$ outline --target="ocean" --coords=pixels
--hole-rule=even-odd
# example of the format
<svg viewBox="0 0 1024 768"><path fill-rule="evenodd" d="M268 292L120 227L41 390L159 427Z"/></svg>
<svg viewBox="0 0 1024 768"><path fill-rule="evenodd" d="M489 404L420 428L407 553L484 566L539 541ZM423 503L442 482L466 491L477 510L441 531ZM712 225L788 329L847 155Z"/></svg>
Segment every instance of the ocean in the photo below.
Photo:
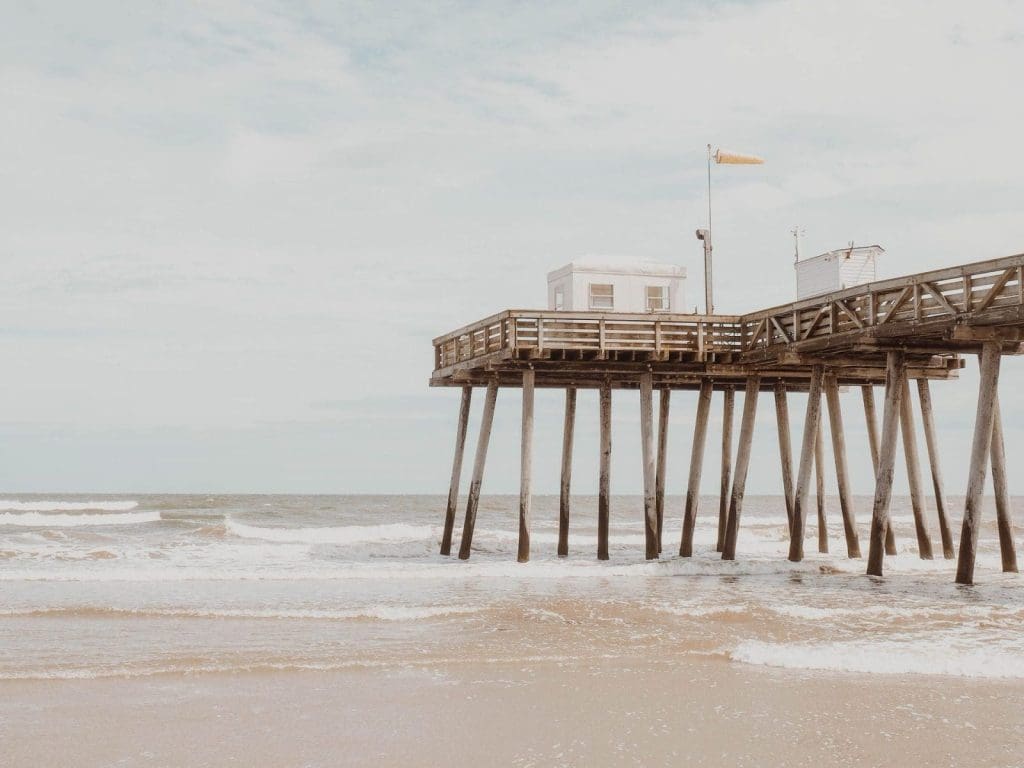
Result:
<svg viewBox="0 0 1024 768"><path fill-rule="evenodd" d="M15 496L0 500L0 681L163 678L288 671L370 670L380 678L416 672L442 676L462 664L577 664L652 660L669 666L695 660L742 669L767 668L809 675L1024 679L1024 587L1019 576L1000 573L994 511L986 507L974 588L953 585L955 562L942 559L933 509L929 519L937 560L918 559L908 498L894 498L892 511L900 554L886 560L886 578L865 577L865 560L847 560L838 503L829 498L830 554L818 554L814 519L809 520L806 560L789 564L783 499L752 496L746 499L735 562L723 562L713 550L718 498L702 498L693 559L678 558L682 498L666 499L665 552L660 561L644 561L641 499L614 497L609 562L596 561L596 498L574 497L569 558L556 558L557 497L535 497L532 562L516 563L517 497L483 497L470 561L438 555L445 498L437 496L82 496ZM866 556L870 498L856 499L862 549ZM963 502L950 499L955 514Z"/></svg>

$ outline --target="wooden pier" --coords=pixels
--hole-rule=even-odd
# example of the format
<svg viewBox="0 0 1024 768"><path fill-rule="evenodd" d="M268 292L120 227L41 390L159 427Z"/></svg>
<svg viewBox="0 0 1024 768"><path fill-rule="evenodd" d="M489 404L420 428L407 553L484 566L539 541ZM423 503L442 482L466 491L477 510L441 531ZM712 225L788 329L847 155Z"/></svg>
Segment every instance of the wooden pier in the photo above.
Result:
<svg viewBox="0 0 1024 768"><path fill-rule="evenodd" d="M902 432L919 556L933 558L932 537L927 520L909 381L916 381L943 556L952 560L955 551L948 520L930 392L930 381L956 379L967 355L979 357L981 375L956 576L957 583L973 584L981 500L988 467L992 467L1004 571L1017 571L997 388L1002 355L1020 354L1024 337L1024 254L871 283L745 315L636 314L562 311L507 310L435 339L432 385L463 388L441 552L450 554L472 390L487 389L458 557L469 558L497 392L502 387L522 388L522 452L518 560L529 560L533 407L535 387L560 388L566 391L558 555L568 554L572 452L578 388L600 390L600 465L597 558L607 559L610 506L611 394L613 389L640 390L646 558L656 559L662 551L668 420L673 389L699 391L679 554L691 557L710 404L715 390L724 398L721 490L716 547L724 559L735 559L759 392L774 392L783 484L790 535L789 560L801 561L813 472L816 486L819 551L828 551L821 492L826 447L821 436L821 395L825 395L848 557L861 557L847 463L839 387L861 387L876 480L866 573L882 575L884 556L896 554L888 512L899 436ZM786 393L809 393L794 477ZM735 456L733 452L733 401L738 387L745 391ZM880 432L876 419L874 387L885 387ZM660 394L655 430L654 391Z"/></svg>

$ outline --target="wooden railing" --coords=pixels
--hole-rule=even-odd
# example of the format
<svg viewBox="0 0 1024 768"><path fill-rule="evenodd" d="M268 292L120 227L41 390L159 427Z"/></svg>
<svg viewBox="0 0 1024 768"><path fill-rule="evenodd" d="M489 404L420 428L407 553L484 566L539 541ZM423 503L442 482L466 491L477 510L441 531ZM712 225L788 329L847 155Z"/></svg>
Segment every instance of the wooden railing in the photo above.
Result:
<svg viewBox="0 0 1024 768"><path fill-rule="evenodd" d="M838 292L740 316L715 315L645 314L508 310L434 339L436 371L509 350L570 350L602 352L690 352L700 361L708 353L756 353L780 345L787 345L899 323L925 324L937 321L960 320L1024 304L1024 254L862 285Z"/></svg>
<svg viewBox="0 0 1024 768"><path fill-rule="evenodd" d="M1024 305L1024 254L1010 257L971 264L852 287L843 291L745 315L741 319L744 352L750 352L782 344L790 344L898 323L923 324L935 321L964 319L1002 308Z"/></svg>
<svg viewBox="0 0 1024 768"><path fill-rule="evenodd" d="M713 316L662 314L592 313L556 311L509 310L434 340L436 369L442 369L505 349L590 351L597 352L693 352L699 357L710 352L742 352L743 336L739 317L718 315Z"/></svg>

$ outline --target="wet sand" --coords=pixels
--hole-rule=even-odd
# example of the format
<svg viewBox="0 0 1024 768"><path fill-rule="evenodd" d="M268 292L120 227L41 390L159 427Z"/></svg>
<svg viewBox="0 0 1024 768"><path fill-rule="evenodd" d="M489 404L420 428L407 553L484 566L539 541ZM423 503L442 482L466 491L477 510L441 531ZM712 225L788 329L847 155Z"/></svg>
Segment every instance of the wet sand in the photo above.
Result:
<svg viewBox="0 0 1024 768"><path fill-rule="evenodd" d="M1010 766L1024 763L1024 682L941 677L804 673L747 666L716 657L650 662L637 658L578 663L541 662L455 666L449 668L222 674L98 680L6 681L0 684L0 744L7 766L71 765L80 766L262 766L433 765L594 766L640 765L859 766Z"/></svg>

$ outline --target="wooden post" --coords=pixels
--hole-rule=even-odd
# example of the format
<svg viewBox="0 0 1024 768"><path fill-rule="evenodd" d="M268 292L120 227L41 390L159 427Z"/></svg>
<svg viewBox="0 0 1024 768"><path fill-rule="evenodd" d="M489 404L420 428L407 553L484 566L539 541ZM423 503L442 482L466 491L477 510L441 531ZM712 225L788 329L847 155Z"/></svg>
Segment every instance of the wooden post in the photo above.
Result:
<svg viewBox="0 0 1024 768"><path fill-rule="evenodd" d="M824 377L824 388L828 410L838 489L846 543L849 558L857 558L861 556L852 497L849 484L845 437L838 383L835 375L829 374Z"/></svg>
<svg viewBox="0 0 1024 768"><path fill-rule="evenodd" d="M938 451L938 445L935 432L932 404L928 379L917 379L917 385L919 397L923 428L925 435L937 512L944 557L951 560L955 555L952 536L947 514Z"/></svg>
<svg viewBox="0 0 1024 768"><path fill-rule="evenodd" d="M794 500L794 509L793 522L790 532L790 546L788 559L793 562L800 562L803 558L803 545L806 510L809 493L810 476L818 434L818 424L820 417L820 398L823 375L823 366L814 366L811 376L804 427Z"/></svg>
<svg viewBox="0 0 1024 768"><path fill-rule="evenodd" d="M787 528L791 530L792 524L794 498L791 438L786 385L784 380L780 379L775 382L774 391L780 458L787 519Z"/></svg>
<svg viewBox="0 0 1024 768"><path fill-rule="evenodd" d="M929 560L933 559L931 540L927 527L926 514L917 447L909 380L903 379L903 394L900 411L900 418L904 449L904 453L919 553L921 559Z"/></svg>
<svg viewBox="0 0 1024 768"><path fill-rule="evenodd" d="M862 390L867 426L867 430L874 475L877 481L879 462L879 438L873 385L863 385ZM897 555L894 533L892 526L887 526L885 533L885 555L892 556Z"/></svg>
<svg viewBox="0 0 1024 768"><path fill-rule="evenodd" d="M470 409L472 393L472 387L467 386L462 388L461 401L457 429L454 456L442 539L439 553L444 556L449 556L451 552L451 546L457 503Z"/></svg>
<svg viewBox="0 0 1024 768"><path fill-rule="evenodd" d="M662 552L663 539L664 507L666 480L667 443L671 392L668 388L660 389L656 477L656 502L657 531L658 553Z"/></svg>
<svg viewBox="0 0 1024 768"><path fill-rule="evenodd" d="M562 453L559 518L559 529L557 551L558 557L564 557L568 555L568 536L570 517L570 497L574 433L575 415L577 392L575 388L570 387L566 390Z"/></svg>
<svg viewBox="0 0 1024 768"><path fill-rule="evenodd" d="M487 387L476 452L473 473L468 497L464 523L460 542L459 559L466 560L470 557L473 535L478 507L482 481L498 388L496 381L491 381Z"/></svg>
<svg viewBox="0 0 1024 768"><path fill-rule="evenodd" d="M887 549L886 530L889 526L889 512L901 407L904 391L904 382L906 377L905 356L902 351L889 351L887 355L886 386L881 441L873 504L867 574L882 576L884 555Z"/></svg>
<svg viewBox="0 0 1024 768"><path fill-rule="evenodd" d="M642 460L644 496L645 548L646 559L658 559L657 517L655 497L656 490L653 426L653 376L649 371L640 375L640 413Z"/></svg>
<svg viewBox="0 0 1024 768"><path fill-rule="evenodd" d="M982 347L979 393L976 412L976 418L969 469L956 578L956 584L972 585L979 528L982 497L992 441L1001 357L1001 350L998 342L985 342Z"/></svg>
<svg viewBox="0 0 1024 768"><path fill-rule="evenodd" d="M996 510L1003 572L1018 572L1017 560L1013 535L1012 518L1006 471L1005 449L998 396L995 403L991 449L991 461Z"/></svg>
<svg viewBox="0 0 1024 768"><path fill-rule="evenodd" d="M824 440L822 422L820 416L820 403L817 432L815 444L815 467L816 491L818 549L819 553L829 553L829 548L825 504L824 461Z"/></svg>
<svg viewBox="0 0 1024 768"><path fill-rule="evenodd" d="M724 548L728 515L732 468L732 436L735 389L734 385L729 385L724 388L723 399L723 421L721 463L721 472L718 527L716 543L716 552L722 552Z"/></svg>
<svg viewBox="0 0 1024 768"><path fill-rule="evenodd" d="M699 491L705 447L708 420L712 397L713 383L709 378L703 378L700 384L690 461L680 549L679 554L683 557L692 557L693 538L699 501Z"/></svg>
<svg viewBox="0 0 1024 768"><path fill-rule="evenodd" d="M735 560L739 524L751 451L751 447L756 414L756 408L760 385L760 376L752 375L747 378L738 450L726 526L726 534L722 554L722 560Z"/></svg>
<svg viewBox="0 0 1024 768"><path fill-rule="evenodd" d="M610 458L612 446L611 435L611 390L609 385L606 381L601 388L599 394L600 416L600 459L598 513L598 560L609 560L610 489Z"/></svg>
<svg viewBox="0 0 1024 768"><path fill-rule="evenodd" d="M532 445L534 414L534 395L535 373L533 369L523 370L522 386L521 470L521 481L519 511L519 535L517 560L522 563L530 561L530 532L532 489Z"/></svg>

